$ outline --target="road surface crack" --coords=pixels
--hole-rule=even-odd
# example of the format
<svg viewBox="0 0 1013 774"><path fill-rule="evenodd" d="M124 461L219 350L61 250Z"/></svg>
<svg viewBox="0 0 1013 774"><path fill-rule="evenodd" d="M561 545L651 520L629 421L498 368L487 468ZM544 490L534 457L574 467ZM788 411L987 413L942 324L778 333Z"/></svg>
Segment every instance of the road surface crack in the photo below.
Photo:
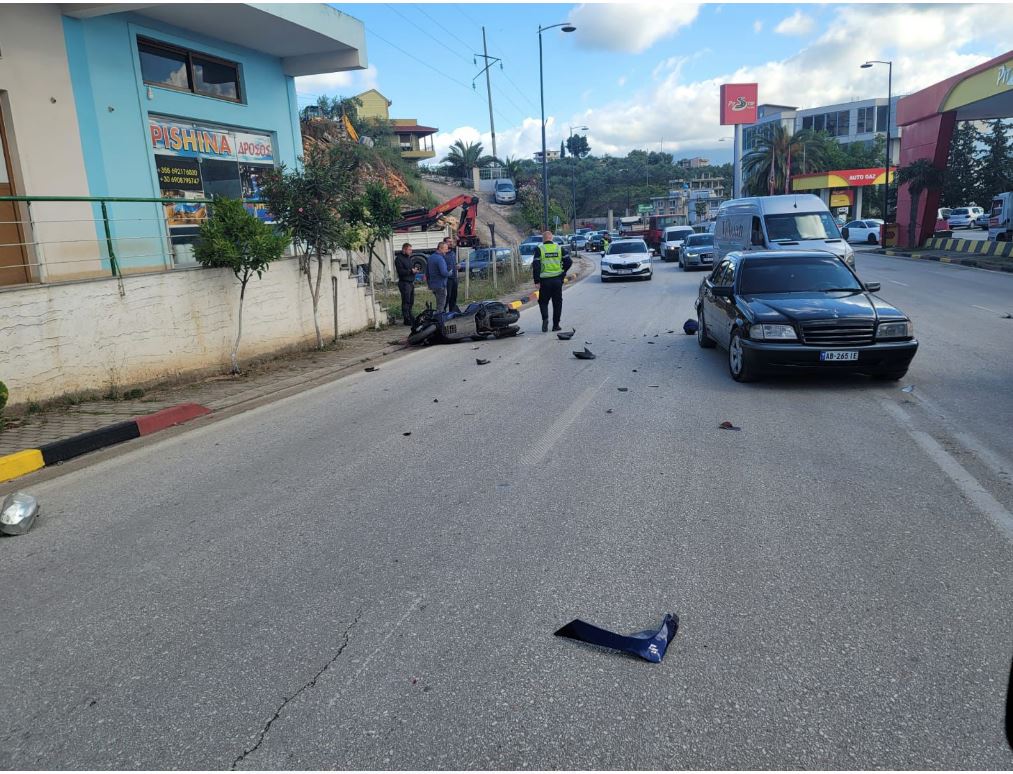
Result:
<svg viewBox="0 0 1013 774"><path fill-rule="evenodd" d="M262 729L255 744L237 757L229 769L234 771L247 757L258 750L263 743L274 722L278 720L287 705L307 690L315 686L317 681L342 654L349 643L351 631L359 621L362 614L361 609L344 632L342 636L343 641L335 653L327 662L313 677L290 696L286 696Z"/></svg>

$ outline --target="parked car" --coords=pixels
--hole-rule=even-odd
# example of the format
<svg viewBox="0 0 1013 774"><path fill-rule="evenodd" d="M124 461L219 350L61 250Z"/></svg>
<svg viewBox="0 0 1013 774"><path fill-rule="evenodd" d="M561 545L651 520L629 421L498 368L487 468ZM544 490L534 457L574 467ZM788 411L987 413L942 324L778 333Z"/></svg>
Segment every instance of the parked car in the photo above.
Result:
<svg viewBox="0 0 1013 774"><path fill-rule="evenodd" d="M966 207L959 207L951 210L948 218L949 228L952 230L959 228L971 229L979 213L972 211L972 208Z"/></svg>
<svg viewBox="0 0 1013 774"><path fill-rule="evenodd" d="M767 372L809 369L819 372L856 371L887 380L903 378L918 348L910 318L878 297L879 283L862 283L851 267L838 257L822 251L780 251L746 252L734 251L726 255L701 284L696 302L698 343L703 349L719 345L728 351L728 370L735 381L748 382Z"/></svg>
<svg viewBox="0 0 1013 774"><path fill-rule="evenodd" d="M516 201L516 190L512 181L503 179L495 181L493 201L498 204L514 204Z"/></svg>
<svg viewBox="0 0 1013 774"><path fill-rule="evenodd" d="M503 266L509 262L512 253L509 247L483 248L477 248L471 251L468 262L460 260L458 266L458 270L463 273L468 265L472 274L478 274L490 269L492 256L495 252L495 258L497 265L497 272Z"/></svg>
<svg viewBox="0 0 1013 774"><path fill-rule="evenodd" d="M607 253L602 256L600 266L600 274L602 283L614 279L630 279L634 278L650 280L653 276L652 255L644 239L625 239L612 242Z"/></svg>
<svg viewBox="0 0 1013 774"><path fill-rule="evenodd" d="M681 248L685 239L695 233L694 229L689 226L669 226L664 229L659 245L659 252L663 260L667 262L679 260L681 253Z"/></svg>
<svg viewBox="0 0 1013 774"><path fill-rule="evenodd" d="M865 220L858 220L852 221L845 225L842 231L844 238L849 242L859 242L871 244L879 244L881 237L880 231L883 221L876 219L869 219Z"/></svg>
<svg viewBox="0 0 1013 774"><path fill-rule="evenodd" d="M679 264L683 271L687 271L693 268L712 268L714 263L715 245L713 234L692 234L686 237L681 246L680 251Z"/></svg>
<svg viewBox="0 0 1013 774"><path fill-rule="evenodd" d="M845 242L835 221L825 203L816 196L809 194L789 194L728 200L720 205L714 231L717 261L732 251L794 250L802 251L819 250L830 252L854 267L854 250Z"/></svg>
<svg viewBox="0 0 1013 774"><path fill-rule="evenodd" d="M525 242L520 245L518 249L519 251L520 264L525 267L529 267L532 265L534 258L534 253L537 248L539 243L529 242Z"/></svg>

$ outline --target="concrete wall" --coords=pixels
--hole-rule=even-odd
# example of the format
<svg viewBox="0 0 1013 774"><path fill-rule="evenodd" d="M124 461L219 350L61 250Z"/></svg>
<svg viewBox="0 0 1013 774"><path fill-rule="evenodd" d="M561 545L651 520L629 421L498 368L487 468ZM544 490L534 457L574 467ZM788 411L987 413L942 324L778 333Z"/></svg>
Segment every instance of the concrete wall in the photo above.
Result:
<svg viewBox="0 0 1013 774"><path fill-rule="evenodd" d="M238 282L228 270L190 269L124 277L122 297L116 280L106 279L0 290L0 378L9 386L12 405L49 399L72 392L164 380L189 372L228 369L230 350L235 337L238 306ZM262 280L253 279L247 287L240 359L315 343L309 287L294 258L274 263ZM334 338L332 275L338 277L340 334L344 335L373 324L370 299L338 262L326 265L321 292L319 322L325 341Z"/></svg>
<svg viewBox="0 0 1013 774"><path fill-rule="evenodd" d="M68 60L59 5L51 4L0 5L0 103L10 140L15 189L20 195L53 196L89 196L89 191L74 94L68 70ZM49 279L91 275L101 270L100 255L91 205L79 203L36 203L31 206L31 214L23 206L21 219L34 221L25 240L43 243L28 254L29 262L43 264L32 268L33 279Z"/></svg>

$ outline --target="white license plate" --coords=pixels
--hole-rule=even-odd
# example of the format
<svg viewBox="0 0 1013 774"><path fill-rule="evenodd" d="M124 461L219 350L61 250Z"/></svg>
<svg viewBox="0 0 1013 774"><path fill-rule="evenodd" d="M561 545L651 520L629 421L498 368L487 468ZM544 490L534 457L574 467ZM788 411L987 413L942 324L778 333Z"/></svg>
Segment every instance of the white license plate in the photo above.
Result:
<svg viewBox="0 0 1013 774"><path fill-rule="evenodd" d="M859 351L822 351L820 354L820 361L857 361L859 356Z"/></svg>
<svg viewBox="0 0 1013 774"><path fill-rule="evenodd" d="M632 274L633 270L631 269L618 269L615 271L619 274Z"/></svg>

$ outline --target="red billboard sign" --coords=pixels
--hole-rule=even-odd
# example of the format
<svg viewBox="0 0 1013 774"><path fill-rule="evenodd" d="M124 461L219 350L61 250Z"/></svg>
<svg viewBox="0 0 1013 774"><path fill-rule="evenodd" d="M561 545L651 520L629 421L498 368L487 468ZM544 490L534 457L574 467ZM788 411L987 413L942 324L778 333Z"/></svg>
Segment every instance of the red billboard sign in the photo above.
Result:
<svg viewBox="0 0 1013 774"><path fill-rule="evenodd" d="M720 87L721 110L720 115L720 121L721 125L750 124L755 123L757 119L758 84L754 83L747 84L725 84Z"/></svg>

